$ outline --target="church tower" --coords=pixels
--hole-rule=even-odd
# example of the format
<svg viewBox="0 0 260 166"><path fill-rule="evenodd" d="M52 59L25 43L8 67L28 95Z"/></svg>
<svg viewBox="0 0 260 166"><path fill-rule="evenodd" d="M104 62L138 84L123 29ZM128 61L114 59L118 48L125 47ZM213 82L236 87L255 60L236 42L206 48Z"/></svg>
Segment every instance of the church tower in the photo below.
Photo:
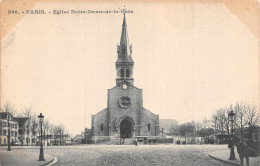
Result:
<svg viewBox="0 0 260 166"><path fill-rule="evenodd" d="M129 45L129 41L128 37L127 26L125 17L125 13L124 15L122 27L121 37L120 44L117 48L118 58L116 62L116 68L117 72L116 85L119 86L124 84L129 85L133 85L134 80L133 77L133 72L134 62L132 59L132 45Z"/></svg>
<svg viewBox="0 0 260 166"><path fill-rule="evenodd" d="M117 46L117 61L115 62L117 74L116 79L116 86L112 87L113 88L107 90L107 107L96 114L92 116L91 128L92 136L91 141L95 143L104 142L110 142L110 144L121 144L121 138L128 139L132 142L136 137L150 139L156 139L160 137L159 119L159 115L156 115L143 107L143 90L138 88L134 86L133 70L134 66L134 62L132 59L132 47L129 43L125 14L124 14L121 34L120 45Z"/></svg>

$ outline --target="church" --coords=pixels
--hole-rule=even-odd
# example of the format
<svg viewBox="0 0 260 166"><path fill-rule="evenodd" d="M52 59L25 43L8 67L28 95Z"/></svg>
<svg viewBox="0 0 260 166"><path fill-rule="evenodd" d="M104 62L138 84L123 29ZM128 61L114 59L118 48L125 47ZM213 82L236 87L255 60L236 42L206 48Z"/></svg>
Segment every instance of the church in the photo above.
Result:
<svg viewBox="0 0 260 166"><path fill-rule="evenodd" d="M146 138L148 139L157 138L160 136L159 119L159 115L156 115L143 107L143 90L134 86L134 79L133 75L134 63L132 56L132 47L129 43L125 13L124 15L120 43L117 47L117 55L118 57L115 63L116 71L116 86L112 88L107 90L107 108L106 108L94 115L92 115L91 126L91 131L92 139L95 143L123 139L133 140L136 138Z"/></svg>

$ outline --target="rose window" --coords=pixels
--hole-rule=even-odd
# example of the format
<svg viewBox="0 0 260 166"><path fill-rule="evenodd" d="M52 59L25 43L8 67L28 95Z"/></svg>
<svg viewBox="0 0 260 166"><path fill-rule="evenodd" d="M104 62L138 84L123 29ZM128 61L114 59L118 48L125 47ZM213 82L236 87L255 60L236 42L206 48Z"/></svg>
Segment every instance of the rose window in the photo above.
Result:
<svg viewBox="0 0 260 166"><path fill-rule="evenodd" d="M125 109L129 107L131 104L131 100L128 96L124 96L120 98L119 101L119 106Z"/></svg>

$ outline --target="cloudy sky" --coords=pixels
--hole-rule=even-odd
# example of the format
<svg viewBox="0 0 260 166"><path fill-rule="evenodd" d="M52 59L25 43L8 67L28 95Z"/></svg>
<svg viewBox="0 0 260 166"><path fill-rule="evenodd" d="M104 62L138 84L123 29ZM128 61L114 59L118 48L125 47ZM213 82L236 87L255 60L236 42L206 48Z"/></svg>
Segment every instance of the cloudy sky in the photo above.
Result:
<svg viewBox="0 0 260 166"><path fill-rule="evenodd" d="M116 3L112 4L104 3L38 3L33 9L43 9L48 12L54 10L117 10L125 5L128 10L134 10L133 14L126 14L129 41L133 46L133 59L135 63L134 72L135 86L143 90L144 107L154 113L159 114L162 119L175 119L181 123L193 120L201 120L209 116L217 109L238 101L242 101L259 106L259 48L258 39L223 3L137 3L124 4ZM25 106L32 106L32 111L38 114L42 112L53 124L61 124L73 134L79 133L86 127L90 127L92 115L107 107L107 90L115 86L116 71L115 64L117 57L117 44L119 44L123 18L123 14L114 14L56 15L52 14L36 15L27 15L2 39L1 52L1 81L2 85L1 98L2 105L7 101L14 105L20 113Z"/></svg>

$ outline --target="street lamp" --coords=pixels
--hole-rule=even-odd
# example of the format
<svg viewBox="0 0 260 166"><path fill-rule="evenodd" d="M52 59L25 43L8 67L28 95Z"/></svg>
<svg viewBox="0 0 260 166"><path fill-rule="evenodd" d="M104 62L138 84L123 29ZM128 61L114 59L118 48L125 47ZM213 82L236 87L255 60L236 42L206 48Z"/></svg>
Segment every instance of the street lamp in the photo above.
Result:
<svg viewBox="0 0 260 166"><path fill-rule="evenodd" d="M8 111L7 113L8 127L8 139L7 137L8 141L8 147L7 151L11 151L10 142L10 114Z"/></svg>
<svg viewBox="0 0 260 166"><path fill-rule="evenodd" d="M45 161L44 156L43 150L42 139L42 125L44 121L44 117L41 112L39 116L38 116L41 129L41 144L40 151L39 160L37 161Z"/></svg>
<svg viewBox="0 0 260 166"><path fill-rule="evenodd" d="M230 146L229 144L230 150L231 148L229 160L236 160L234 152L233 137L233 123L235 114L232 109L228 114L229 121L231 121L231 137L229 142Z"/></svg>

